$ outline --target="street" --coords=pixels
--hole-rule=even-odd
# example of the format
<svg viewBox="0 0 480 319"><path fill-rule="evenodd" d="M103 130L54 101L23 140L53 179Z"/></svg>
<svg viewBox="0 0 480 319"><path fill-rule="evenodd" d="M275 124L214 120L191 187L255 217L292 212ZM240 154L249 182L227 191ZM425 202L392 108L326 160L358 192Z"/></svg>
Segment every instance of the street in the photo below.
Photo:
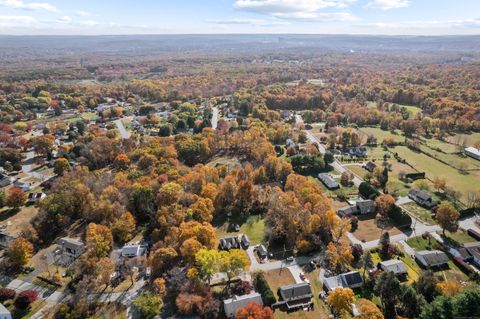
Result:
<svg viewBox="0 0 480 319"><path fill-rule="evenodd" d="M114 121L120 133L120 136L125 139L128 139L130 136L128 132L126 130L123 124L122 119L118 119Z"/></svg>
<svg viewBox="0 0 480 319"><path fill-rule="evenodd" d="M211 125L212 123L212 128L215 130L217 127L218 123L218 119L219 111L218 107L213 107L212 110L213 111L212 116Z"/></svg>

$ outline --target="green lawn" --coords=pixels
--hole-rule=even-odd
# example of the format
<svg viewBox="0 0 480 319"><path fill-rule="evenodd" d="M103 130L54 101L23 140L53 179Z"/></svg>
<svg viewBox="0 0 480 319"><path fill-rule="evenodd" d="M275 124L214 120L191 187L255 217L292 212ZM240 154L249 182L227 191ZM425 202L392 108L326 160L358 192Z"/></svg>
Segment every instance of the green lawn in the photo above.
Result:
<svg viewBox="0 0 480 319"><path fill-rule="evenodd" d="M460 150L459 149L458 145L456 145L439 140L435 138L424 138L424 140L426 144L429 148L442 150L445 153L456 153Z"/></svg>
<svg viewBox="0 0 480 319"><path fill-rule="evenodd" d="M437 243L437 242L434 238L430 236L429 238L423 238L422 236L418 236L418 237L411 238L407 240L407 244L417 251L428 250L434 250Z"/></svg>
<svg viewBox="0 0 480 319"><path fill-rule="evenodd" d="M422 151L434 157L439 160L440 160L457 169L461 169L463 164L465 169L480 169L480 161L470 157L463 157L456 154L448 154L438 151L427 146L422 145L420 148Z"/></svg>
<svg viewBox="0 0 480 319"><path fill-rule="evenodd" d="M257 244L264 243L264 239L265 225L264 219L259 215L255 215L249 217L240 227L240 232L227 232L228 227L228 223L225 223L221 226L216 228L216 234L218 239L230 235L235 235L241 233L246 234L249 238L252 245ZM232 223L236 223L233 220Z"/></svg>
<svg viewBox="0 0 480 319"><path fill-rule="evenodd" d="M422 109L416 106L402 105L400 105L398 106L403 107L407 109L412 115L414 117L418 114L422 112Z"/></svg>
<svg viewBox="0 0 480 319"><path fill-rule="evenodd" d="M470 236L467 232L460 228L457 232L453 233L446 231L446 236L444 237L442 232L438 232L444 239L446 243L452 246L458 246L461 244L473 242L477 241L476 240L476 239Z"/></svg>
<svg viewBox="0 0 480 319"><path fill-rule="evenodd" d="M462 199L465 199L465 194L470 191L480 191L479 177L474 173L466 174L462 174L457 170L430 157L424 154L415 152L404 146L397 146L392 151L396 152L411 165L421 172L426 172L426 177L432 180L436 177L446 178L447 186L451 187L458 191L463 195Z"/></svg>
<svg viewBox="0 0 480 319"><path fill-rule="evenodd" d="M424 208L420 206L413 202L411 202L400 206L410 213L418 218L423 222L427 224L431 225L435 224L435 221L431 211Z"/></svg>

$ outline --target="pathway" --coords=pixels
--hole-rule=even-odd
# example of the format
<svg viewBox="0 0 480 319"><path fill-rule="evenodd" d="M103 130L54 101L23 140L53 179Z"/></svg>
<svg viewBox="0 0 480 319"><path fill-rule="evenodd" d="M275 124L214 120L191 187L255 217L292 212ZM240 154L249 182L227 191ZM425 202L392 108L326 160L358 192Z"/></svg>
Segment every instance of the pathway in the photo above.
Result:
<svg viewBox="0 0 480 319"><path fill-rule="evenodd" d="M213 107L212 109L213 113L212 114L212 118L211 122L213 130L214 129L216 129L218 124L218 119L219 111L218 107Z"/></svg>
<svg viewBox="0 0 480 319"><path fill-rule="evenodd" d="M120 136L125 139L128 139L130 136L126 129L125 128L123 124L123 123L122 119L118 119L114 121L120 133Z"/></svg>

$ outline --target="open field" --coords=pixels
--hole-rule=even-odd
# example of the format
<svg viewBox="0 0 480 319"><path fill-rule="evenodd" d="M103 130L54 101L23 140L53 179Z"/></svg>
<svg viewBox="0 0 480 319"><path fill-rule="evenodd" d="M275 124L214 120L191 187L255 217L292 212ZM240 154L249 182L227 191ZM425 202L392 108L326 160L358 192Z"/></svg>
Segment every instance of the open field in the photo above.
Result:
<svg viewBox="0 0 480 319"><path fill-rule="evenodd" d="M395 141L398 142L402 142L406 139L400 133L400 131L397 131L398 134L393 134L389 131L384 131L377 127L363 127L359 129L360 132L365 134L366 136L371 135L375 136L379 142L377 143L381 143L385 138L391 138Z"/></svg>
<svg viewBox="0 0 480 319"><path fill-rule="evenodd" d="M381 234L387 231L389 232L390 236L396 235L402 233L399 229L393 226L391 226L385 229L378 228L375 218L370 215L368 216L359 216L358 228L353 234L358 240L365 242L373 240L380 238Z"/></svg>
<svg viewBox="0 0 480 319"><path fill-rule="evenodd" d="M460 146L449 143L440 140L435 138L431 138L427 139L428 138L423 138L423 139L428 147L434 149L440 149L442 152L452 154L450 153L455 153L459 152L459 147Z"/></svg>
<svg viewBox="0 0 480 319"><path fill-rule="evenodd" d="M456 154L448 154L440 152L434 149L432 149L426 146L421 146L420 149L424 152L434 157L439 160L440 160L457 169L463 168L469 170L476 169L480 169L480 161L470 157L463 157Z"/></svg>
<svg viewBox="0 0 480 319"><path fill-rule="evenodd" d="M447 185L462 193L462 199L466 197L467 192L480 190L479 176L475 173L466 174L462 174L457 170L430 157L424 154L415 152L404 146L397 146L392 151L397 153L420 172L426 172L426 177L431 180L435 177L445 178L447 182Z"/></svg>
<svg viewBox="0 0 480 319"><path fill-rule="evenodd" d="M453 136L448 137L447 140L452 143L462 145L464 142L466 146L473 146L476 142L480 141L480 133L476 132L478 133L466 134L457 134Z"/></svg>

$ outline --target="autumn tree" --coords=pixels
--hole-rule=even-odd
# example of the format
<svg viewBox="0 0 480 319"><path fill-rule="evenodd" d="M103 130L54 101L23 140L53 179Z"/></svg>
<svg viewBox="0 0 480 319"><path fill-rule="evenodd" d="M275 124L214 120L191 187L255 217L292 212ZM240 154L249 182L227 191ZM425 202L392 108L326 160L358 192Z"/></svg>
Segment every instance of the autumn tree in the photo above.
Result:
<svg viewBox="0 0 480 319"><path fill-rule="evenodd" d="M41 156L46 157L52 150L54 146L54 137L51 135L42 135L44 136L40 136L32 138L31 141L35 153Z"/></svg>
<svg viewBox="0 0 480 319"><path fill-rule="evenodd" d="M133 303L135 307L140 313L142 318L149 319L153 319L161 313L163 306L163 302L161 296L154 294L150 292L145 292L135 299Z"/></svg>
<svg viewBox="0 0 480 319"><path fill-rule="evenodd" d="M130 160L126 154L122 153L118 155L117 156L115 159L113 164L116 169L119 170L125 170L129 167L130 163Z"/></svg>
<svg viewBox="0 0 480 319"><path fill-rule="evenodd" d="M219 265L219 271L226 273L227 277L227 285L229 286L232 278L238 275L244 270L245 270L249 262L249 260L246 254L243 250L233 249L229 251L222 251L219 253L219 257L218 261Z"/></svg>
<svg viewBox="0 0 480 319"><path fill-rule="evenodd" d="M103 257L96 261L96 282L98 286L105 285L105 289L107 288L110 282L111 276L111 275L115 270L115 264L110 258L106 257Z"/></svg>
<svg viewBox="0 0 480 319"><path fill-rule="evenodd" d="M89 252L94 256L99 258L108 256L112 248L113 238L111 230L105 226L93 223L90 223L87 228L86 236L87 248Z"/></svg>
<svg viewBox="0 0 480 319"><path fill-rule="evenodd" d="M111 227L113 236L117 242L126 242L130 240L133 236L133 232L135 231L136 226L136 222L134 216L130 212L126 212L121 215L121 217L114 222Z"/></svg>
<svg viewBox="0 0 480 319"><path fill-rule="evenodd" d="M268 307L263 307L265 308L260 307L257 303L253 302L252 302L237 310L235 318L238 319L272 319L274 318L273 311Z"/></svg>
<svg viewBox="0 0 480 319"><path fill-rule="evenodd" d="M349 288L338 287L334 290L329 292L327 299L327 303L329 304L333 311L341 316L350 313L352 308L352 304L355 300L355 296L353 291Z"/></svg>
<svg viewBox="0 0 480 319"><path fill-rule="evenodd" d="M169 269L173 266L173 262L177 259L178 253L173 248L169 247L165 247L161 248L153 249L149 256L148 263L152 268L152 275L158 277L163 273L165 269Z"/></svg>
<svg viewBox="0 0 480 319"><path fill-rule="evenodd" d="M8 192L6 200L6 205L13 208L13 209L17 209L25 204L27 197L26 193L21 190L21 189L17 187L12 187Z"/></svg>
<svg viewBox="0 0 480 319"><path fill-rule="evenodd" d="M14 267L22 267L28 263L30 259L33 255L34 249L33 245L30 242L23 238L19 237L19 238L13 240L9 243L7 248L9 259Z"/></svg>
<svg viewBox="0 0 480 319"><path fill-rule="evenodd" d="M454 280L447 280L437 283L437 286L441 293L444 295L452 297L456 295L460 292L461 292L463 288L459 282Z"/></svg>
<svg viewBox="0 0 480 319"><path fill-rule="evenodd" d="M377 212L384 218L386 217L388 213L395 203L396 202L392 195L379 195L375 200L375 202L377 206Z"/></svg>
<svg viewBox="0 0 480 319"><path fill-rule="evenodd" d="M444 191L446 188L446 179L441 177L435 176L433 180L433 185L437 192L441 190Z"/></svg>
<svg viewBox="0 0 480 319"><path fill-rule="evenodd" d="M195 256L195 264L199 272L200 276L207 279L210 284L211 276L217 272L218 266L219 254L217 250L200 249Z"/></svg>
<svg viewBox="0 0 480 319"><path fill-rule="evenodd" d="M374 303L367 299L361 299L357 300L357 307L359 314L360 315L355 316L355 319L384 319L384 317L381 311L380 310Z"/></svg>
<svg viewBox="0 0 480 319"><path fill-rule="evenodd" d="M62 157L55 160L54 165L54 173L57 175L61 176L66 172L71 170L71 168L70 164L67 159Z"/></svg>
<svg viewBox="0 0 480 319"><path fill-rule="evenodd" d="M444 201L439 206L436 211L436 215L435 218L437 222L443 230L443 234L445 237L445 231L454 232L458 231L458 222L460 214L451 203Z"/></svg>

